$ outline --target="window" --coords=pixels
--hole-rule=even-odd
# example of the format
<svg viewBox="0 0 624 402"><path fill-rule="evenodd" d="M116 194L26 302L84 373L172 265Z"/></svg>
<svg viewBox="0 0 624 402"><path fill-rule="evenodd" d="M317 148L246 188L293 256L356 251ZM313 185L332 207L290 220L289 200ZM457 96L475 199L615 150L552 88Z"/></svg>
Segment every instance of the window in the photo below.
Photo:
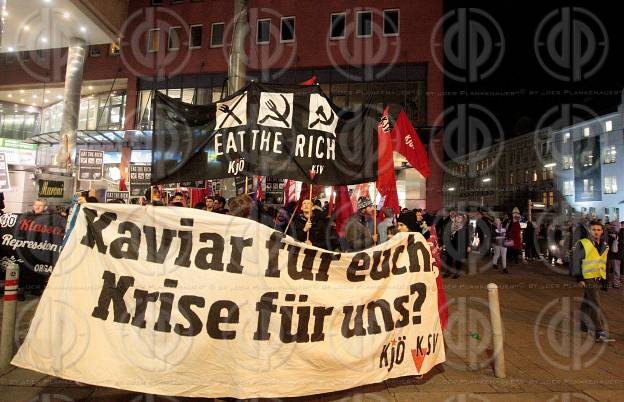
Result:
<svg viewBox="0 0 624 402"><path fill-rule="evenodd" d="M163 0L152 0L151 3L154 6L161 5L163 4Z"/></svg>
<svg viewBox="0 0 624 402"><path fill-rule="evenodd" d="M109 51L110 55L118 55L120 51L120 41L118 38L117 40L110 44L110 49Z"/></svg>
<svg viewBox="0 0 624 402"><path fill-rule="evenodd" d="M613 146L608 146L603 152L603 163L606 164L615 163L616 161L616 149L615 145L611 145Z"/></svg>
<svg viewBox="0 0 624 402"><path fill-rule="evenodd" d="M171 27L169 30L168 50L172 51L177 50L180 48L180 39L181 27Z"/></svg>
<svg viewBox="0 0 624 402"><path fill-rule="evenodd" d="M330 39L340 39L345 38L346 22L346 13L340 13L336 14L331 14L330 21Z"/></svg>
<svg viewBox="0 0 624 402"><path fill-rule="evenodd" d="M159 47L159 38L160 30L158 29L152 29L148 31L148 44L147 46L148 52L154 52L158 51Z"/></svg>
<svg viewBox="0 0 624 402"><path fill-rule="evenodd" d="M532 180L533 182L537 182L538 178L538 175L536 170L534 170L532 176Z"/></svg>
<svg viewBox="0 0 624 402"><path fill-rule="evenodd" d="M99 46L95 45L90 45L89 48L90 57L99 57L101 54L101 50Z"/></svg>
<svg viewBox="0 0 624 402"><path fill-rule="evenodd" d="M605 194L613 194L617 193L617 177L615 176L605 176L604 179L604 186L603 190Z"/></svg>
<svg viewBox="0 0 624 402"><path fill-rule="evenodd" d="M581 162L585 168L593 165L593 151L589 150L590 151L582 151L581 158Z"/></svg>
<svg viewBox="0 0 624 402"><path fill-rule="evenodd" d="M524 182L526 185L529 181L529 171L527 170L525 170L524 181Z"/></svg>
<svg viewBox="0 0 624 402"><path fill-rule="evenodd" d="M513 185L513 181L514 177L513 171L511 174L510 172L509 183L511 185Z"/></svg>
<svg viewBox="0 0 624 402"><path fill-rule="evenodd" d="M368 37L372 36L372 12L368 11L361 11L357 13L357 37Z"/></svg>
<svg viewBox="0 0 624 402"><path fill-rule="evenodd" d="M570 132L566 132L565 134L564 132L563 138L563 142L564 144L568 142L569 142L570 138Z"/></svg>
<svg viewBox="0 0 624 402"><path fill-rule="evenodd" d="M590 127L586 127L584 128L583 129L583 136L585 137L589 137L590 135Z"/></svg>
<svg viewBox="0 0 624 402"><path fill-rule="evenodd" d="M399 36L399 10L383 10L383 17L384 18L383 25L383 32L384 36Z"/></svg>
<svg viewBox="0 0 624 402"><path fill-rule="evenodd" d="M193 49L196 48L200 48L202 44L203 29L203 25L191 25L190 28L190 33L189 48Z"/></svg>
<svg viewBox="0 0 624 402"><path fill-rule="evenodd" d="M225 23L213 23L211 27L211 38L210 47L221 47L223 46L224 24Z"/></svg>
<svg viewBox="0 0 624 402"><path fill-rule="evenodd" d="M282 17L281 21L280 34L280 42L294 42L295 38L295 17Z"/></svg>
<svg viewBox="0 0 624 402"><path fill-rule="evenodd" d="M563 182L563 195L566 196L572 196L574 193L574 184L573 180L567 180Z"/></svg>
<svg viewBox="0 0 624 402"><path fill-rule="evenodd" d="M612 121L610 120L609 120L605 122L605 132L609 132L612 131L613 127Z"/></svg>
<svg viewBox="0 0 624 402"><path fill-rule="evenodd" d="M564 155L562 158L562 169L564 170L568 170L573 168L573 159L571 155Z"/></svg>
<svg viewBox="0 0 624 402"><path fill-rule="evenodd" d="M270 35L271 19L262 19L257 21L257 31L256 44L268 44L270 41Z"/></svg>
<svg viewBox="0 0 624 402"><path fill-rule="evenodd" d="M619 220L619 208L613 208L613 216L614 220Z"/></svg>
<svg viewBox="0 0 624 402"><path fill-rule="evenodd" d="M183 2L183 0L171 0L171 4L179 4Z"/></svg>
<svg viewBox="0 0 624 402"><path fill-rule="evenodd" d="M585 195L589 195L593 194L594 190L594 186L593 179L583 179L583 192Z"/></svg>

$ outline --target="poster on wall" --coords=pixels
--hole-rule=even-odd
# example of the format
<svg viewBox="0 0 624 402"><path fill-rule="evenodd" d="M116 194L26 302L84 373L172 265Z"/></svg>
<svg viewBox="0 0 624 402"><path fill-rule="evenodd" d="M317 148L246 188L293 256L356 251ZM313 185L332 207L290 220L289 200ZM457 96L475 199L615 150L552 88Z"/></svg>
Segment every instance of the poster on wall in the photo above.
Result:
<svg viewBox="0 0 624 402"><path fill-rule="evenodd" d="M79 152L79 179L89 181L97 181L102 179L103 175L103 168L104 152L91 150L81 149Z"/></svg>
<svg viewBox="0 0 624 402"><path fill-rule="evenodd" d="M107 191L105 195L105 202L108 203L118 200L120 200L127 204L129 201L129 191Z"/></svg>
<svg viewBox="0 0 624 402"><path fill-rule="evenodd" d="M0 191L5 191L10 190L11 186L10 185L10 181L7 163L6 156L4 153L0 152Z"/></svg>
<svg viewBox="0 0 624 402"><path fill-rule="evenodd" d="M150 165L142 165L130 163L129 168L129 180L130 196L135 197L144 195L146 190L150 188L151 174L151 169L152 169Z"/></svg>

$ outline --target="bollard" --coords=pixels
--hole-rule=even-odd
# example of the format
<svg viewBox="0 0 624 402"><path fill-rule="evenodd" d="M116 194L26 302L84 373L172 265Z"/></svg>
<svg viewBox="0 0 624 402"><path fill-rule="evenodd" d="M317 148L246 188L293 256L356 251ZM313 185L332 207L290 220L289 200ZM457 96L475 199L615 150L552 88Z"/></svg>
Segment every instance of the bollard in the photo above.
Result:
<svg viewBox="0 0 624 402"><path fill-rule="evenodd" d="M504 345L502 326L498 293L498 285L491 283L487 285L492 332L494 360L494 367L495 377L500 378L506 378L506 373L503 344Z"/></svg>
<svg viewBox="0 0 624 402"><path fill-rule="evenodd" d="M19 266L13 262L9 262L6 267L5 284L3 307L2 327L2 331L0 339L0 371L3 371L9 367L14 354L14 339L16 315L17 300L19 273Z"/></svg>

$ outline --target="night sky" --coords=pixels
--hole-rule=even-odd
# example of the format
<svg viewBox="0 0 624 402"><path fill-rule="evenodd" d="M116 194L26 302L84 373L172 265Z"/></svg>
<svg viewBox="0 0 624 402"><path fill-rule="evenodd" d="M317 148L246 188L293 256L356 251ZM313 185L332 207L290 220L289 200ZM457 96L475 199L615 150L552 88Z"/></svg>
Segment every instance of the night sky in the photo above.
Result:
<svg viewBox="0 0 624 402"><path fill-rule="evenodd" d="M445 79L445 90L451 93L445 99L445 109L460 104L480 105L495 117L507 138L535 130L539 126L565 126L594 115L603 115L617 110L624 84L624 75L621 63L624 47L622 15L613 7L614 3L603 1L583 2L572 5L557 1L485 2L478 11L465 11L465 2L450 0L445 2L445 15L451 15L445 22L446 41L450 41L452 51L446 55L447 75ZM467 131L468 145L458 145L458 150L479 147L483 144L481 136ZM467 115L479 118L494 132L496 125L479 110L468 107ZM572 105L570 114L560 113L564 104ZM446 118L446 127L457 116L452 114ZM465 91L469 96L462 95L458 91ZM504 40L499 39L501 30Z"/></svg>

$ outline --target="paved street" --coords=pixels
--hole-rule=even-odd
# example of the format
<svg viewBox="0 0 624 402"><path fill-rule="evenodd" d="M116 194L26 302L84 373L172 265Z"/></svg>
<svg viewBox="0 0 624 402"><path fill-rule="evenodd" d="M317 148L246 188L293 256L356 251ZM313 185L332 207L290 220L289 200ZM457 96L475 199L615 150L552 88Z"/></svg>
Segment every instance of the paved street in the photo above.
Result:
<svg viewBox="0 0 624 402"><path fill-rule="evenodd" d="M563 270L538 262L510 266L510 275L487 269L478 269L475 261L471 261L473 274L456 280L448 279L446 285L450 308L449 330L445 334L447 362L420 379L405 378L342 392L291 400L350 401L593 401L624 401L624 319L621 312L624 300L623 291L612 289L602 295L610 333L618 341L607 344L594 344L593 339L579 332L577 312L582 292ZM0 376L0 401L177 401L191 401L195 398L158 397L111 389L81 385L29 371L15 368ZM486 286L491 281L500 286L500 299L505 336L506 379L495 379L490 363L491 347ZM20 335L24 335L36 301L20 302ZM469 346L474 347L478 366L471 369L471 359L468 353Z"/></svg>

